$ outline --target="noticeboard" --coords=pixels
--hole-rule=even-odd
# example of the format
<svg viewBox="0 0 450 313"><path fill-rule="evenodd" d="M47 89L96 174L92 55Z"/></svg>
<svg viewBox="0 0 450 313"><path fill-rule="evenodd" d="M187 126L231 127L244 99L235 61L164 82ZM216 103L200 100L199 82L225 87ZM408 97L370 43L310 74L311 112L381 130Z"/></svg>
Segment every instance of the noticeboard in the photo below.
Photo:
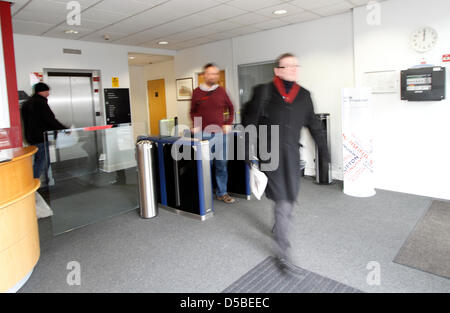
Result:
<svg viewBox="0 0 450 313"><path fill-rule="evenodd" d="M116 124L131 123L130 103L129 92L129 88L115 88L111 89L104 89L106 119L106 123L109 125Z"/></svg>

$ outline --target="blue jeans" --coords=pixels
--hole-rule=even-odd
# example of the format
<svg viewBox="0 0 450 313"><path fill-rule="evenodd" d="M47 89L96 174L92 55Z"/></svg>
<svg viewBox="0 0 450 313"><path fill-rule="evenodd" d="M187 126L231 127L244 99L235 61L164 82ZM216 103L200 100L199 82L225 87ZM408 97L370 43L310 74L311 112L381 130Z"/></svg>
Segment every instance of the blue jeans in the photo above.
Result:
<svg viewBox="0 0 450 313"><path fill-rule="evenodd" d="M33 171L34 178L38 178L39 179L43 171L44 171L47 176L47 171L50 164L49 153L49 148L48 143L40 143L34 145L37 146L38 150L36 153L34 158Z"/></svg>
<svg viewBox="0 0 450 313"><path fill-rule="evenodd" d="M227 194L228 172L227 168L226 141L227 136L222 134L209 134L203 133L203 140L209 140L210 144L211 154L215 154L216 157L211 157L211 166L214 166L215 170L215 178L217 187L216 194L219 197ZM216 138L221 139L215 136L222 136L223 143L224 144L220 145L220 141L215 139Z"/></svg>
<svg viewBox="0 0 450 313"><path fill-rule="evenodd" d="M215 169L215 177L217 186L216 195L219 197L224 195L227 194L228 170L227 172L227 160L219 160L215 159L215 160L210 161L214 163Z"/></svg>

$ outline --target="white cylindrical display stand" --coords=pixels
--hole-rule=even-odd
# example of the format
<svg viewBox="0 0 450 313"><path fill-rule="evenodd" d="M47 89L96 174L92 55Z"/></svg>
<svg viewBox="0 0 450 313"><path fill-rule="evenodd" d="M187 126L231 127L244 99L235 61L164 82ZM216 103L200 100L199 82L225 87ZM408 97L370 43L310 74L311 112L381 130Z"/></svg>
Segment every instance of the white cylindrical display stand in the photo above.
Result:
<svg viewBox="0 0 450 313"><path fill-rule="evenodd" d="M373 148L373 143L372 134L373 128L372 113L370 103L371 90L368 88L344 88L342 94L342 120L343 154L344 193L351 196L360 197L369 197L376 194L374 187L373 160L372 158Z"/></svg>

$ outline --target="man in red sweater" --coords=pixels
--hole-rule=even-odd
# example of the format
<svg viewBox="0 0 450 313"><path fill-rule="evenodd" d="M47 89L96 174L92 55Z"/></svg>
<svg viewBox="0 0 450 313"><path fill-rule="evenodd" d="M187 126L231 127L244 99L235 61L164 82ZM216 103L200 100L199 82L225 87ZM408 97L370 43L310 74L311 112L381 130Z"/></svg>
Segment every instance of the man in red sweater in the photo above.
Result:
<svg viewBox="0 0 450 313"><path fill-rule="evenodd" d="M194 125L194 133L199 132L203 132L203 139L209 139L214 138L211 142L213 149L213 154L218 152L223 156L212 160L215 168L215 175L217 186L216 194L218 199L227 203L234 203L235 199L230 196L227 192L227 186L228 178L226 154L226 134L230 132L234 114L234 107L227 94L224 88L218 85L220 70L215 64L210 63L204 66L204 83L194 90L191 102L190 115ZM214 151L215 148L223 149L223 151ZM219 140L213 140L219 138L216 136L224 136ZM215 145L214 142L219 142L219 145ZM211 130L215 132L213 136ZM201 117L201 123L198 122Z"/></svg>

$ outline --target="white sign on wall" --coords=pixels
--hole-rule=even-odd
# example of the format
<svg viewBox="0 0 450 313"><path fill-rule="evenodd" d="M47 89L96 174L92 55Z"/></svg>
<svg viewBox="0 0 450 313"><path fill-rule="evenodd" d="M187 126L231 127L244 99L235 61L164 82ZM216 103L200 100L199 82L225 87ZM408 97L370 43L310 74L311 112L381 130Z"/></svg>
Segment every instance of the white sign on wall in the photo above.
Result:
<svg viewBox="0 0 450 313"><path fill-rule="evenodd" d="M7 89L5 71L5 65L3 51L3 45L1 27L0 30L0 129L5 128L10 128L9 105L7 94Z"/></svg>
<svg viewBox="0 0 450 313"><path fill-rule="evenodd" d="M370 102L371 88L344 88L342 94L342 125L343 149L344 193L356 197L369 197L375 195L373 168L373 161L372 157L373 149L372 131L373 129Z"/></svg>

